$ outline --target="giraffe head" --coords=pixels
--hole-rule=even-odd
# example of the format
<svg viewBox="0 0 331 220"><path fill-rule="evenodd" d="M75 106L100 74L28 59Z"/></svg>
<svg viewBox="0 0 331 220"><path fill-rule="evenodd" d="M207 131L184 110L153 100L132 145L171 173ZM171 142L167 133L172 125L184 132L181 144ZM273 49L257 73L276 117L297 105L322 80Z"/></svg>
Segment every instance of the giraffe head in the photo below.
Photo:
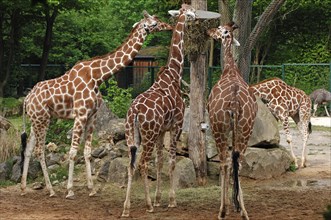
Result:
<svg viewBox="0 0 331 220"><path fill-rule="evenodd" d="M217 40L221 39L223 46L228 46L232 44L233 44L236 46L240 46L240 44L233 36L233 31L239 27L233 22L231 22L223 26L219 26L218 28L213 28L208 30L207 33L210 36L216 40Z"/></svg>
<svg viewBox="0 0 331 220"><path fill-rule="evenodd" d="M170 10L168 11L171 16L176 17L182 14L184 14L186 18L185 20L187 21L191 21L196 19L197 18L196 11L192 6L186 4L182 4L181 8L178 10Z"/></svg>
<svg viewBox="0 0 331 220"><path fill-rule="evenodd" d="M135 27L139 25L139 27L146 31L146 33L150 33L155 32L166 30L172 30L172 26L166 23L161 21L157 16L153 15L149 15L149 13L148 12L144 10L143 13L144 17L141 21L134 24L133 27Z"/></svg>

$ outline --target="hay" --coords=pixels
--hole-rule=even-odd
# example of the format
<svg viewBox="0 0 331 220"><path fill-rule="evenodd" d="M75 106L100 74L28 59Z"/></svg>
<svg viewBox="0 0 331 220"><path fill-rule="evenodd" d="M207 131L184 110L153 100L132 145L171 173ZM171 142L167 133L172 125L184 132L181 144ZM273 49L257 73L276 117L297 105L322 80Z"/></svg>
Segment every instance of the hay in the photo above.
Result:
<svg viewBox="0 0 331 220"><path fill-rule="evenodd" d="M220 22L221 21L217 18L218 19L211 19L205 20L199 19L188 23L186 29L184 37L184 50L186 55L190 56L194 56L207 50L208 43L210 38L207 34L207 30L211 28L215 28L219 26Z"/></svg>

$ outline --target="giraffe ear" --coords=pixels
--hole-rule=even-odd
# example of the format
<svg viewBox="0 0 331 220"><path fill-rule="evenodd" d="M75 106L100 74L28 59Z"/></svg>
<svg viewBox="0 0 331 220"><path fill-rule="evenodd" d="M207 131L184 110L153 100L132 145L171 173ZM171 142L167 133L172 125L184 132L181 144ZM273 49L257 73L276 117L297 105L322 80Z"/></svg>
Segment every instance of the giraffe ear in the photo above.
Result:
<svg viewBox="0 0 331 220"><path fill-rule="evenodd" d="M207 31L207 35L211 37L214 37L215 33L217 30L217 28L212 28L208 30Z"/></svg>
<svg viewBox="0 0 331 220"><path fill-rule="evenodd" d="M151 15L149 15L149 14L145 9L143 12L144 17L147 18L151 17Z"/></svg>
<svg viewBox="0 0 331 220"><path fill-rule="evenodd" d="M173 17L175 17L179 15L179 10L169 10L168 13Z"/></svg>
<svg viewBox="0 0 331 220"><path fill-rule="evenodd" d="M238 40L234 38L233 39L233 43L232 41L233 45L238 46L240 46L240 44Z"/></svg>
<svg viewBox="0 0 331 220"><path fill-rule="evenodd" d="M131 27L135 28L138 24L140 22L137 22Z"/></svg>

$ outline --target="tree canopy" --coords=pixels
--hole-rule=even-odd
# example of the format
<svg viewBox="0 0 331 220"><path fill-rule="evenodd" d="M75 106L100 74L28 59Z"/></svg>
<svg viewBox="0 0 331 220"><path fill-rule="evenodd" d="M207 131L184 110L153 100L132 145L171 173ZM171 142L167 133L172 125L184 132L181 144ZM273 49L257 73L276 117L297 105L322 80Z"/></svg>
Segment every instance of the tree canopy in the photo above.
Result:
<svg viewBox="0 0 331 220"><path fill-rule="evenodd" d="M142 1L86 0L42 0L38 1L8 0L1 0L0 6L0 96L20 96L27 87L31 87L41 79L39 67L31 68L21 67L21 64L42 64L46 59L46 64L58 64L62 66L58 68L45 68L44 80L64 74L65 70L70 68L78 61L110 52L120 45L128 35L134 23L143 18L142 11L146 10L151 14L155 14L165 21L170 17L166 14L168 10L180 7L181 1L160 1L148 0ZM331 0L286 0L253 49L252 64L312 63L330 63ZM169 46L171 33L162 32L150 35L146 42L147 46L160 45ZM252 6L252 27L271 0L254 0ZM265 71L262 76L257 77L257 72L251 72L251 79L261 79L273 76L272 72ZM208 9L212 11L218 11L218 1L208 1ZM214 65L220 65L220 57L216 56ZM50 35L47 35L47 29L51 24ZM162 56L167 57L167 53Z"/></svg>

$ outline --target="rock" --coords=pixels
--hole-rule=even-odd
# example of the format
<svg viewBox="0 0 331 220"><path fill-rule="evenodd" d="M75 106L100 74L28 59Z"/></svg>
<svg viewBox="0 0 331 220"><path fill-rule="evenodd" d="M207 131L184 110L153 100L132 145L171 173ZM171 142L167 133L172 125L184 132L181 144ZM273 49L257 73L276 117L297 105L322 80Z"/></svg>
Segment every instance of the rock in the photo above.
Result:
<svg viewBox="0 0 331 220"><path fill-rule="evenodd" d="M98 148L94 150L93 150L92 154L91 152L92 157L97 158L102 158L108 155L108 151L104 148Z"/></svg>
<svg viewBox="0 0 331 220"><path fill-rule="evenodd" d="M32 188L35 190L39 190L44 188L44 184L41 182L35 182L34 184L33 182Z"/></svg>
<svg viewBox="0 0 331 220"><path fill-rule="evenodd" d="M174 181L175 189L178 189L191 187L195 185L196 181L196 180L195 172L192 160L188 158L184 157L181 158L176 164L176 166L174 172Z"/></svg>
<svg viewBox="0 0 331 220"><path fill-rule="evenodd" d="M32 179L33 179L37 178L40 173L41 169L39 161L31 159L30 158L30 162L28 172L28 177ZM10 180L14 181L15 182L19 182L21 177L21 169L20 164L21 160L20 157L16 157L20 159L15 159L14 165L12 169L12 174L10 178Z"/></svg>
<svg viewBox="0 0 331 220"><path fill-rule="evenodd" d="M277 121L265 104L262 102L260 98L257 98L258 110L256 118L254 124L253 131L248 143L248 146L252 146L266 148L278 146L280 139L278 123Z"/></svg>
<svg viewBox="0 0 331 220"><path fill-rule="evenodd" d="M105 101L101 104L101 105L99 109L98 109L96 121L95 127L95 131L98 132L101 130L105 130L104 129L109 123L109 121L114 119L119 118L115 115L114 115L108 107Z"/></svg>
<svg viewBox="0 0 331 220"><path fill-rule="evenodd" d="M0 181L5 181L8 177L10 172L8 164L5 162L4 162L0 164Z"/></svg>
<svg viewBox="0 0 331 220"><path fill-rule="evenodd" d="M239 175L255 179L266 179L278 177L284 173L289 169L292 159L290 155L286 149L281 147L282 148L273 148L267 149L253 148L253 147L247 149L244 157L242 163L242 168Z"/></svg>
<svg viewBox="0 0 331 220"><path fill-rule="evenodd" d="M61 155L57 153L52 153L54 152L50 153L46 156L46 162L47 166L51 166L53 165L60 164L61 162Z"/></svg>
<svg viewBox="0 0 331 220"><path fill-rule="evenodd" d="M51 142L50 142L46 145L46 149L50 152L57 152L58 151L58 147L55 143Z"/></svg>
<svg viewBox="0 0 331 220"><path fill-rule="evenodd" d="M6 130L6 131L11 127L11 123L5 118L0 115L0 129L2 130Z"/></svg>
<svg viewBox="0 0 331 220"><path fill-rule="evenodd" d="M117 183L121 185L127 185L128 175L127 167L129 163L129 158L116 158L110 162L108 176L108 181L113 183Z"/></svg>
<svg viewBox="0 0 331 220"><path fill-rule="evenodd" d="M207 175L212 179L217 179L219 178L220 170L220 165L219 161L215 162L207 162Z"/></svg>
<svg viewBox="0 0 331 220"><path fill-rule="evenodd" d="M106 182L108 180L109 176L109 170L111 161L109 160L105 161L104 162L100 169L98 173L97 180L101 182Z"/></svg>

